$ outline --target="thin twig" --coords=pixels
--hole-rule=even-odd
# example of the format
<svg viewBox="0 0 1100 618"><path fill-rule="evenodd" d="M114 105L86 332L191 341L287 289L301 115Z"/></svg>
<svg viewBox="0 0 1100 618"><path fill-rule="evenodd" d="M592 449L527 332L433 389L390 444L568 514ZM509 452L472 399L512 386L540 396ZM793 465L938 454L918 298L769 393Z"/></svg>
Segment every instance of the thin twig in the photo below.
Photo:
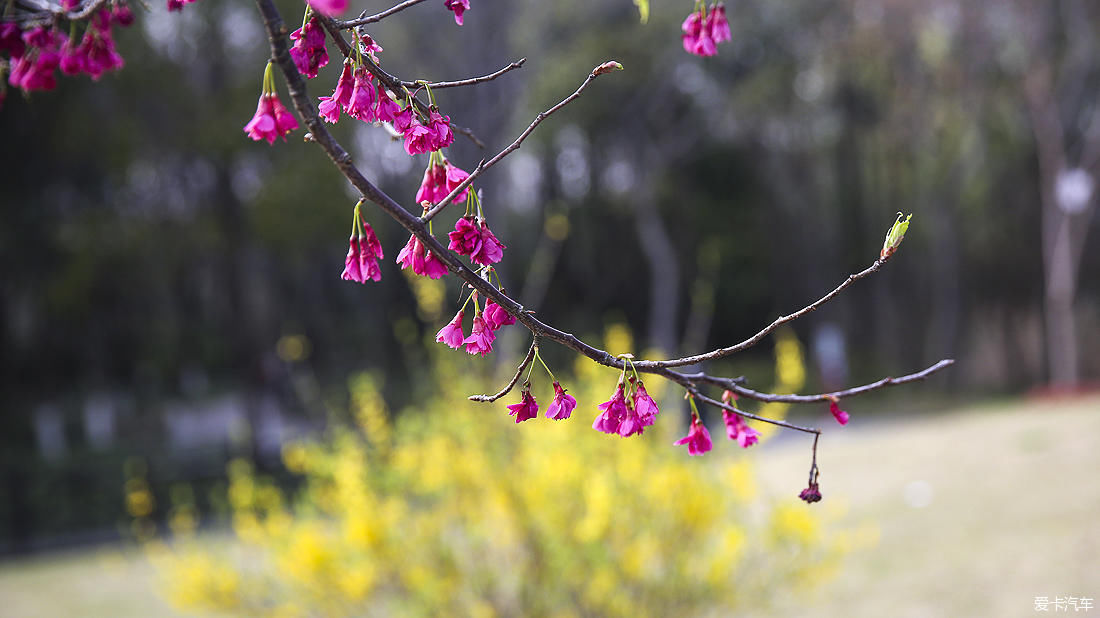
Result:
<svg viewBox="0 0 1100 618"><path fill-rule="evenodd" d="M730 390L739 395L763 402L802 403L810 403L826 401L859 395L886 387L922 380L943 369L955 363L954 359L944 359L921 371L899 377L886 377L875 382L843 390L826 393L803 395L791 395L764 393L745 387L733 380L724 378L711 376L704 373L686 374L686 378Z"/></svg>
<svg viewBox="0 0 1100 618"><path fill-rule="evenodd" d="M471 174L444 198L425 213L420 219L425 222L429 221L477 178L482 173L494 165L506 156L520 147L522 143L544 119L579 97L582 93L595 78L602 73L597 66L588 76L576 91L548 110L539 113L528 127L507 147L487 162L481 161Z"/></svg>
<svg viewBox="0 0 1100 618"><path fill-rule="evenodd" d="M494 402L509 393L518 381L522 373L534 359L538 340L536 336L533 340L530 348L524 360L520 363L514 376L506 386L498 392L492 395L472 395L468 397L468 400L482 402Z"/></svg>
<svg viewBox="0 0 1100 618"><path fill-rule="evenodd" d="M712 399L701 394L697 389L689 388L688 391L692 393L696 399L712 405L729 411L742 417L782 427L816 435L821 433L820 429L802 426L775 419L771 419L746 412L728 404Z"/></svg>
<svg viewBox="0 0 1100 618"><path fill-rule="evenodd" d="M386 10L374 15L367 16L365 11L357 18L352 20L342 21L336 20L336 25L341 29L347 29L354 28L359 26L378 22L392 15L425 1L426 0L407 0Z"/></svg>
<svg viewBox="0 0 1100 618"><path fill-rule="evenodd" d="M817 309L822 305L829 301L853 283L879 270L886 263L886 258L880 258L867 268L858 273L850 275L847 279L830 292L811 304L791 314L778 318L766 327L749 338L735 345L705 353L671 360L655 361L640 361L635 363L640 371L643 366L652 368L661 367L667 368L689 365L725 357L735 353L743 351L755 345L780 326L795 320Z"/></svg>
<svg viewBox="0 0 1100 618"><path fill-rule="evenodd" d="M475 85L491 81L511 71L522 67L526 61L526 57L519 60L515 61L495 72L487 75L461 80L452 81L430 82L425 85L430 88L435 90L466 86ZM403 82L408 87L414 87L422 82Z"/></svg>

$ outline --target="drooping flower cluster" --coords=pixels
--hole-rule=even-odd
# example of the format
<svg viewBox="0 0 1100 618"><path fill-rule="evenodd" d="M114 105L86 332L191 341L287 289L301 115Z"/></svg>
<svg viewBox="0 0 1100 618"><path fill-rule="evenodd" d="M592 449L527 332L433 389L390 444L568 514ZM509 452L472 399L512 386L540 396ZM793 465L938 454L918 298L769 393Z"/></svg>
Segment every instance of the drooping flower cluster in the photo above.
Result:
<svg viewBox="0 0 1100 618"><path fill-rule="evenodd" d="M396 261L404 269L410 267L415 274L428 277L434 280L446 275L448 271L446 264L433 252L426 249L415 235L411 235L409 240L399 254Z"/></svg>
<svg viewBox="0 0 1100 618"><path fill-rule="evenodd" d="M381 272L378 261L384 257L382 247L372 227L361 218L360 208L361 202L354 208L353 219L353 229L349 244L349 250L345 260L345 267L341 277L346 280L364 283L368 280L379 281L381 277Z"/></svg>
<svg viewBox="0 0 1100 618"><path fill-rule="evenodd" d="M682 22L682 41L685 52L704 57L716 55L717 51L716 44L731 40L731 32L723 4L719 2L712 5L708 14L705 2L696 2L697 8Z"/></svg>
<svg viewBox="0 0 1100 618"><path fill-rule="evenodd" d="M427 203L435 204L441 201L470 176L467 172L451 164L443 155L441 151L436 151L431 153L428 165L425 170L422 182L414 200L419 204ZM468 187L454 197L454 202L466 201L469 191Z"/></svg>
<svg viewBox="0 0 1100 618"><path fill-rule="evenodd" d="M448 234L450 241L448 249L469 257L473 262L485 266L499 262L503 257L503 250L507 247L497 239L484 220L472 215L466 215L456 221L455 230Z"/></svg>
<svg viewBox="0 0 1100 618"><path fill-rule="evenodd" d="M316 78L319 69L327 65L329 58L326 47L326 37L324 28L318 18L314 15L309 17L302 27L292 32L289 37L295 42L289 52L294 63L299 72L309 78Z"/></svg>
<svg viewBox="0 0 1100 618"><path fill-rule="evenodd" d="M0 22L0 52L7 52L10 70L8 84L27 92L56 89L56 70L68 75L88 74L96 81L106 72L123 68L124 60L117 52L112 32L112 25L129 26L134 22L133 14L126 2L118 2L109 9L101 8L92 14L78 44L76 36L78 22L72 22L73 39L54 26L37 26L23 31L17 21ZM80 6L77 1L69 11Z"/></svg>
<svg viewBox="0 0 1100 618"><path fill-rule="evenodd" d="M553 385L555 395L546 412L546 417L555 420L561 420L568 419L575 408L577 404L576 399L572 396L566 393L566 389L562 388L558 381L554 380Z"/></svg>
<svg viewBox="0 0 1100 618"><path fill-rule="evenodd" d="M463 328L463 321L465 314L465 305L448 324L438 331L436 340L454 349L458 349L463 346L469 354L479 354L483 356L492 351L492 345L496 337L495 332L505 325L511 325L515 323L515 317L511 315L500 306L490 299L486 301L484 310L480 310L477 293L473 292L466 303L473 302L475 312L469 337L464 335Z"/></svg>
<svg viewBox="0 0 1100 618"><path fill-rule="evenodd" d="M254 117L244 126L244 132L252 139L257 141L266 140L269 144L273 144L276 138L281 137L285 140L285 135L299 127L299 123L279 99L275 90L272 64L269 60L265 72L262 90Z"/></svg>
<svg viewBox="0 0 1100 618"><path fill-rule="evenodd" d="M799 498L808 503L813 503L818 502L823 498L817 482L811 482L808 487L800 492Z"/></svg>
<svg viewBox="0 0 1100 618"><path fill-rule="evenodd" d="M654 424L656 416L659 411L655 401L651 398L640 379L632 375L626 382L621 378L611 399L597 406L602 412L593 423L593 428L604 433L615 434L626 437L644 432L644 428Z"/></svg>

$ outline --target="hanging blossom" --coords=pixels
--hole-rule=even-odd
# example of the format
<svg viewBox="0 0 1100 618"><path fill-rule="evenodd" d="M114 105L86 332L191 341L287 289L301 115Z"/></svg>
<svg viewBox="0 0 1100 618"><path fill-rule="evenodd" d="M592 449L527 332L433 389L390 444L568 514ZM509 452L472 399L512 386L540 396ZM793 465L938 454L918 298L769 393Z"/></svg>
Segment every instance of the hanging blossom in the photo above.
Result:
<svg viewBox="0 0 1100 618"><path fill-rule="evenodd" d="M451 164L444 156L442 152L437 150L432 152L421 183L415 199L418 204L425 202L435 204L441 201L470 175L467 172ZM453 202L465 201L468 195L469 187L454 197Z"/></svg>
<svg viewBox="0 0 1100 618"><path fill-rule="evenodd" d="M318 74L319 69L327 65L329 61L329 57L326 47L326 36L324 28L316 15L310 15L311 12L307 9L308 18L302 27L292 32L289 37L295 42L289 52L294 63L299 72L309 78L315 78Z"/></svg>
<svg viewBox="0 0 1100 618"><path fill-rule="evenodd" d="M689 455L696 456L702 455L712 449L712 442L709 432L705 426L700 420L696 410L693 410L689 431L687 435L673 443L676 445L682 445L687 444ZM694 408L693 398L691 398L692 404Z"/></svg>
<svg viewBox="0 0 1100 618"><path fill-rule="evenodd" d="M444 7L453 12L455 21L459 26L463 25L463 13L471 8L469 0L444 0Z"/></svg>
<svg viewBox="0 0 1100 618"><path fill-rule="evenodd" d="M598 406L602 412L593 423L593 428L604 433L615 434L626 437L644 432L644 428L653 425L659 410L656 403L649 395L640 379L633 375L628 380L620 379L615 392L610 400Z"/></svg>
<svg viewBox="0 0 1100 618"><path fill-rule="evenodd" d="M707 13L705 2L697 2L697 8L682 22L682 41L684 50L692 54L704 57L713 56L717 53L716 44L731 40L731 33L723 3L715 3Z"/></svg>
<svg viewBox="0 0 1100 618"><path fill-rule="evenodd" d="M350 103L354 85L352 65L351 59L345 61L336 86L331 96L321 96L318 108L319 116L329 123L336 123L339 119L342 108L346 109Z"/></svg>
<svg viewBox="0 0 1100 618"><path fill-rule="evenodd" d="M274 83L273 64L269 61L265 70L262 89L254 117L244 126L244 132L255 141L266 140L272 145L277 137L281 137L285 140L285 135L299 127L298 122L280 101L276 92Z"/></svg>
<svg viewBox="0 0 1100 618"><path fill-rule="evenodd" d="M525 382L522 392L520 403L509 405L507 406L510 411L509 415L515 416L515 422L517 423L537 417L539 408L537 403L530 391L530 384Z"/></svg>
<svg viewBox="0 0 1100 618"><path fill-rule="evenodd" d="M460 310L451 321L437 332L436 341L445 344L453 349L459 349L463 344L466 337L463 331L464 310Z"/></svg>
<svg viewBox="0 0 1100 618"><path fill-rule="evenodd" d="M9 26L5 31L5 47L11 51L12 61L10 65L9 84L26 92L38 90L54 90L57 85L55 73L61 61L60 50L67 38L53 29L42 26L20 33L20 43L11 42L12 32L19 33L17 25L13 31ZM21 50L18 59L14 53L17 49Z"/></svg>
<svg viewBox="0 0 1100 618"><path fill-rule="evenodd" d="M362 201L355 205L353 213L353 232L349 244L349 251L345 261L345 268L341 276L345 280L364 283L368 280L379 281L381 277L381 272L378 261L384 257L382 247L372 227L361 219L360 209Z"/></svg>
<svg viewBox="0 0 1100 618"><path fill-rule="evenodd" d="M470 335L463 341L469 354L479 354L483 356L492 351L492 344L495 339L495 335L492 329L488 328L485 323L483 316L479 314L474 317Z"/></svg>
<svg viewBox="0 0 1100 618"><path fill-rule="evenodd" d="M503 256L503 250L507 247L497 239L485 222L471 215L467 215L456 221L455 230L448 234L450 241L448 248L462 255L469 256L472 261L483 266L500 262Z"/></svg>
<svg viewBox="0 0 1100 618"><path fill-rule="evenodd" d="M515 324L516 319L491 299L488 298L483 314L486 325L495 332L503 326ZM501 289L502 294L505 291Z"/></svg>
<svg viewBox="0 0 1100 618"><path fill-rule="evenodd" d="M723 419L727 432L727 437L731 440L736 441L743 449L758 443L760 433L756 430L748 426L741 416L723 408ZM736 394L731 391L725 390L722 396L722 402L733 405L730 403L737 400Z"/></svg>
<svg viewBox="0 0 1100 618"><path fill-rule="evenodd" d="M572 412L576 407L577 403L574 397L567 394L565 389L560 386L559 382L555 380L553 384L555 395L551 403L547 408L546 413L546 417L554 420L563 420L569 418Z"/></svg>
<svg viewBox="0 0 1100 618"><path fill-rule="evenodd" d="M171 12L178 11L182 11L185 4L193 3L197 0L166 0L167 10Z"/></svg>
<svg viewBox="0 0 1100 618"><path fill-rule="evenodd" d="M402 269L411 268L415 274L428 277L434 280L446 275L448 271L446 264L431 251L426 248L415 235L411 235L409 240L398 256L396 262L401 265Z"/></svg>
<svg viewBox="0 0 1100 618"><path fill-rule="evenodd" d="M841 425L845 425L849 422L850 416L847 412L840 409L838 399L834 398L830 398L830 411L836 421Z"/></svg>

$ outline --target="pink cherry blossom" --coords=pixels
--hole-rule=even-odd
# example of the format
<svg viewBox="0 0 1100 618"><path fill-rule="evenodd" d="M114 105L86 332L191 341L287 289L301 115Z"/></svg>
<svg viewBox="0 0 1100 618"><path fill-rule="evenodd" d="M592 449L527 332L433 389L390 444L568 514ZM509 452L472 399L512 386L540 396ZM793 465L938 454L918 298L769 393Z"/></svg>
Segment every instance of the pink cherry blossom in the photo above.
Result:
<svg viewBox="0 0 1100 618"><path fill-rule="evenodd" d="M400 104L393 100L389 95L384 86L380 84L377 87L377 97L376 118L380 121L394 123L397 115L401 110Z"/></svg>
<svg viewBox="0 0 1100 618"><path fill-rule="evenodd" d="M454 140L454 136L449 123L449 117L443 116L433 109L429 116L428 124L426 126L430 133L428 138L430 145L430 150L438 150L450 146Z"/></svg>
<svg viewBox="0 0 1100 618"><path fill-rule="evenodd" d="M456 188L469 177L469 174L463 170L453 165L449 162L445 162L446 174L446 190L448 194ZM468 187L454 197L454 202L461 202L466 200L469 189Z"/></svg>
<svg viewBox="0 0 1100 618"><path fill-rule="evenodd" d="M843 426L849 422L850 417L848 413L840 409L837 400L830 400L830 412L838 423Z"/></svg>
<svg viewBox="0 0 1100 618"><path fill-rule="evenodd" d="M243 129L255 141L266 140L272 145L277 137L281 137L285 140L285 134L298 127L297 121L282 105L275 94L261 94L255 115Z"/></svg>
<svg viewBox="0 0 1100 618"><path fill-rule="evenodd" d="M509 314L499 305L490 299L486 301L486 306L483 313L485 317L486 325L495 331L505 325L510 325L515 324L515 317Z"/></svg>
<svg viewBox="0 0 1100 618"><path fill-rule="evenodd" d="M470 9L470 4L469 0L444 0L444 7L453 12L455 21L459 26L463 25L463 12Z"/></svg>
<svg viewBox="0 0 1100 618"><path fill-rule="evenodd" d="M704 8L692 13L682 22L682 38L683 48L689 53L700 56L712 56L717 53L715 42L711 36L711 30L708 23L704 18L703 13Z"/></svg>
<svg viewBox="0 0 1100 618"><path fill-rule="evenodd" d="M760 435L758 431L748 426L744 421L740 415L731 412L727 410L723 409L723 418L727 432L727 437L731 440L735 441L743 448L747 448L757 443Z"/></svg>
<svg viewBox="0 0 1100 618"><path fill-rule="evenodd" d="M407 106L395 113L394 118L392 122L395 130L399 133L404 134L409 128L414 121L414 112L411 106Z"/></svg>
<svg viewBox="0 0 1100 618"><path fill-rule="evenodd" d="M369 278L378 282L381 278L381 271L377 261L383 258L384 256L382 247L372 227L367 223L363 223L362 231L359 237L359 254L360 268L364 278Z"/></svg>
<svg viewBox="0 0 1100 618"><path fill-rule="evenodd" d="M650 426L654 424L656 416L659 412L658 406L646 390L643 383L639 380L633 395L633 407L643 427Z"/></svg>
<svg viewBox="0 0 1100 618"><path fill-rule="evenodd" d="M412 121L404 132L404 147L409 156L424 153L434 150L432 140L434 133L427 127L423 125L414 117Z"/></svg>
<svg viewBox="0 0 1100 618"><path fill-rule="evenodd" d="M732 40L730 28L726 15L724 4L718 3L712 7L711 13L708 16L706 25L709 29L710 36L716 44Z"/></svg>
<svg viewBox="0 0 1100 618"><path fill-rule="evenodd" d="M115 5L111 14L112 21L123 27L129 27L134 21L134 15L127 3L120 2Z"/></svg>
<svg viewBox="0 0 1100 618"><path fill-rule="evenodd" d="M295 42L289 52L293 61L299 72L309 78L315 78L320 68L326 66L329 61L326 45L326 37L324 28L317 17L313 16L304 26L292 32L289 37Z"/></svg>
<svg viewBox="0 0 1100 618"><path fill-rule="evenodd" d="M341 276L343 280L353 281L361 283L366 283L360 267L360 256L359 240L357 236L353 234L349 240L349 250L345 260L345 268Z"/></svg>
<svg viewBox="0 0 1100 618"><path fill-rule="evenodd" d="M429 164L425 171L422 182L415 199L418 204L425 202L434 204L443 199L449 192L447 189L447 180L445 167L435 162L434 158L429 160Z"/></svg>
<svg viewBox="0 0 1100 618"><path fill-rule="evenodd" d="M625 397L624 386L620 381L615 392L610 400L599 405L598 408L603 411L595 420L592 427L598 431L610 434L618 434L623 419L628 413Z"/></svg>
<svg viewBox="0 0 1100 618"><path fill-rule="evenodd" d="M414 234L399 254L396 262L402 265L402 269L411 267L414 273L433 279L437 279L448 273L447 265L431 252L427 250Z"/></svg>
<svg viewBox="0 0 1100 618"><path fill-rule="evenodd" d="M507 406L510 411L509 414L515 416L515 422L517 423L537 417L538 413L538 404L530 392L529 385L525 384L522 394L520 403L514 404Z"/></svg>
<svg viewBox="0 0 1100 618"><path fill-rule="evenodd" d="M687 444L689 455L695 456L704 454L712 449L712 442L708 431L704 424L700 422L699 418L693 414L692 419L691 426L687 435L673 443L676 445L682 445Z"/></svg>
<svg viewBox="0 0 1100 618"><path fill-rule="evenodd" d="M341 108L346 109L350 103L354 84L351 63L345 63L335 89L330 97L320 97L320 103L318 107L319 114L326 122L334 123L339 120Z"/></svg>
<svg viewBox="0 0 1100 618"><path fill-rule="evenodd" d="M574 397L567 394L556 380L553 384L555 395L546 412L546 417L555 420L563 420L569 418L572 412L576 407L577 403Z"/></svg>
<svg viewBox="0 0 1100 618"><path fill-rule="evenodd" d="M478 224L473 216L461 217L456 223L455 230L449 233L450 243L448 248L462 255L468 255L476 264L487 265L499 262L502 258L504 246L495 236L484 222Z"/></svg>
<svg viewBox="0 0 1100 618"><path fill-rule="evenodd" d="M330 17L336 16L344 12L348 6L348 0L307 0L307 3L323 15Z"/></svg>
<svg viewBox="0 0 1100 618"><path fill-rule="evenodd" d="M0 51L7 51L13 60L22 57L25 51L26 45L23 39L21 30L17 22L10 21L0 22Z"/></svg>
<svg viewBox="0 0 1100 618"><path fill-rule="evenodd" d="M463 345L465 338L462 328L464 316L464 312L460 310L448 324L439 330L436 337L436 341L443 343L454 349L458 349Z"/></svg>
<svg viewBox="0 0 1100 618"><path fill-rule="evenodd" d="M364 66L354 70L354 83L350 103L345 109L348 115L365 122L374 122L376 119L374 107L374 99L376 92L371 75Z"/></svg>
<svg viewBox="0 0 1100 618"><path fill-rule="evenodd" d="M466 351L470 354L480 354L484 356L492 351L492 344L495 339L495 335L492 330L487 327L482 316L479 315L474 317L471 333L463 342L466 347Z"/></svg>

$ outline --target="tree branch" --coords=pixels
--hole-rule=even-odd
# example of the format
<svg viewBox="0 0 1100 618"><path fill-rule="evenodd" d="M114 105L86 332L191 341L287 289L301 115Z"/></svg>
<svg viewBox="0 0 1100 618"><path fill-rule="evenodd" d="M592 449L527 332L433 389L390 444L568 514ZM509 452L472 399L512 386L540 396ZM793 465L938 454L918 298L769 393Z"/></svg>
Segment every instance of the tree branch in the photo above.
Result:
<svg viewBox="0 0 1100 618"><path fill-rule="evenodd" d="M425 85L432 89L442 89L474 85L491 81L511 71L522 67L526 61L526 57L519 60L515 61L495 72L487 75L461 80L453 81L429 82ZM419 85L423 82L402 82L409 87Z"/></svg>
<svg viewBox="0 0 1100 618"><path fill-rule="evenodd" d="M537 347L538 338L535 337L524 360L520 363L514 376L504 388L495 394L491 395L472 395L468 397L468 400L482 402L493 402L508 394L518 381L522 373L528 366L533 361Z"/></svg>
<svg viewBox="0 0 1100 618"><path fill-rule="evenodd" d="M580 96L581 94L596 77L611 70L606 68L612 63L604 63L592 71L576 91L548 110L539 113L528 127L507 147L487 162L481 161L469 176L437 204L430 209L421 217L421 221L425 222L429 221L477 178L481 174L512 152L518 149L530 133L546 118Z"/></svg>
<svg viewBox="0 0 1100 618"><path fill-rule="evenodd" d="M729 411L742 417L806 433L818 435L822 432L820 429L792 424L784 421L758 416L754 414L746 412L728 404L712 399L701 394L697 389L692 388L688 389L698 400Z"/></svg>
<svg viewBox="0 0 1100 618"><path fill-rule="evenodd" d="M751 337L733 346L718 349L705 353L671 360L655 361L638 361L634 364L640 370L647 368L666 368L690 365L709 360L719 359L750 348L757 344L781 325L788 323L816 310L822 305L829 301L853 283L879 270L885 263L888 258L880 258L869 267L858 273L851 275L833 290L813 303L794 313L778 318L766 327Z"/></svg>
<svg viewBox="0 0 1100 618"><path fill-rule="evenodd" d="M386 10L374 15L367 16L365 11L357 18L352 20L342 21L336 20L335 23L339 29L349 29L368 24L378 22L392 15L425 1L426 0L406 0Z"/></svg>

